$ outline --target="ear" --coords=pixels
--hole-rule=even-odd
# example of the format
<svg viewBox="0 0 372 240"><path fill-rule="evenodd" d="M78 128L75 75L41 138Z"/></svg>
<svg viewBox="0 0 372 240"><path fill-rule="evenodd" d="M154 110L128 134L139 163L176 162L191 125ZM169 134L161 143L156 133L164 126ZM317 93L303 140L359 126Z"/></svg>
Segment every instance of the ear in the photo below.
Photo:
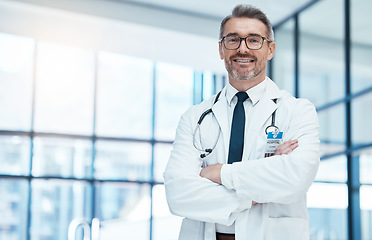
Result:
<svg viewBox="0 0 372 240"><path fill-rule="evenodd" d="M276 47L276 43L275 42L271 42L269 45L268 52L267 60L271 60L273 58L275 51Z"/></svg>
<svg viewBox="0 0 372 240"><path fill-rule="evenodd" d="M219 43L219 49L220 59L223 60L224 59L223 48L221 40Z"/></svg>

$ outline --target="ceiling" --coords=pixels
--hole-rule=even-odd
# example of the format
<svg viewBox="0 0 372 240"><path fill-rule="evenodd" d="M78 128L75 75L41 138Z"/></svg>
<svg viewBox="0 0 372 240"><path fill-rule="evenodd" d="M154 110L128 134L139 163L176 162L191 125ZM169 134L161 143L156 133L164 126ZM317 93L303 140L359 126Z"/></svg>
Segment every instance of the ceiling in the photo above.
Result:
<svg viewBox="0 0 372 240"><path fill-rule="evenodd" d="M257 7L267 14L273 26L278 24L302 8L320 0L252 0L248 1L236 0L52 0L7 0L13 2L21 2L27 4L34 4L66 11L91 15L125 22L133 24L138 24L172 31L176 31L201 36L212 38L218 38L218 34L220 22L225 16L229 15L234 7L239 4L249 4Z"/></svg>
<svg viewBox="0 0 372 240"><path fill-rule="evenodd" d="M249 4L257 7L264 11L267 14L273 25L276 25L298 10L317 0L251 0L249 1L233 0L160 0L105 0L108 1L113 1L128 4L132 4L148 8L152 8L165 11L174 12L180 14L198 16L202 18L215 19L220 20L231 13L231 11L237 4Z"/></svg>

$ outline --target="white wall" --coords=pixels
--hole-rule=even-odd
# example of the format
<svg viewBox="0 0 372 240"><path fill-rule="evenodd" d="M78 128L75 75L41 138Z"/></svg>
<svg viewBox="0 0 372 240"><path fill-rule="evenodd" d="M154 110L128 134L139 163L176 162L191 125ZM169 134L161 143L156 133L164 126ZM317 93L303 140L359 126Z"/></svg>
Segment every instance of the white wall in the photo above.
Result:
<svg viewBox="0 0 372 240"><path fill-rule="evenodd" d="M219 21L206 20L196 17L182 15L178 17L174 14L116 3L102 0L58 0L53 1L37 0L0 0L0 32L4 32L33 38L40 41L45 41L74 46L95 50L101 50L149 59L155 61L160 61L189 66L197 70L207 70L219 73L225 73L223 63L218 54L218 41ZM147 22L158 19L153 25L145 25L145 20L141 23L140 18L145 18ZM180 31L170 30L177 27L177 23L180 27ZM211 32L215 32L215 37L206 36ZM204 27L207 34L200 34ZM168 29L161 27L166 25L172 25ZM184 21L189 21L184 24L179 24ZM129 23L131 18L136 20Z"/></svg>

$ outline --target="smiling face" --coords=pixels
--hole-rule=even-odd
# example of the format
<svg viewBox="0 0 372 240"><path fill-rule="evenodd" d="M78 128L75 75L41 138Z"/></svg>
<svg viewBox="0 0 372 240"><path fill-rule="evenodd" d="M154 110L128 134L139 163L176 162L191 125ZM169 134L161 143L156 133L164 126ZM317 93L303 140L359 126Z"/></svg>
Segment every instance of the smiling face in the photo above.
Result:
<svg viewBox="0 0 372 240"><path fill-rule="evenodd" d="M239 48L235 50L227 50L221 41L219 44L219 51L221 59L225 61L225 66L229 75L229 81L231 85L240 91L245 91L254 86L255 86L264 80L266 75L266 62L273 57L275 50L275 42L268 42L265 40L261 49L257 50L252 50L248 49L243 39ZM243 38L249 35L258 35L263 37L267 37L267 33L265 25L260 21L256 19L246 18L231 18L226 24L224 29L223 36L232 35L236 35Z"/></svg>

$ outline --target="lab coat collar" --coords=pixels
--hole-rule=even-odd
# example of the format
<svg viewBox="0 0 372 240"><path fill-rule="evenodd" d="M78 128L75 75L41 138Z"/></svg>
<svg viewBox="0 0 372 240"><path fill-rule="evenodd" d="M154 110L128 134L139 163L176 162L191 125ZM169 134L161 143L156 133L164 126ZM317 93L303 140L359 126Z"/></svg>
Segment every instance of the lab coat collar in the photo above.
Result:
<svg viewBox="0 0 372 240"><path fill-rule="evenodd" d="M254 110L251 121L246 129L246 136L251 136L245 140L246 142L244 151L243 158L250 155L251 148L256 138L258 133L258 129L260 129L270 117L273 112L277 109L277 105L271 100L275 99L279 99L281 97L281 93L279 89L276 85L270 78L266 77L265 81L266 83L266 88L259 101L257 101L253 108ZM226 150L225 153L226 154L225 159L227 159L228 155L230 132L230 128L228 120L228 112L229 100L227 97L227 91L228 85L222 91L220 95L219 100L213 105L212 109L215 116L221 128L222 135L224 140L224 145Z"/></svg>
<svg viewBox="0 0 372 240"><path fill-rule="evenodd" d="M266 88L267 86L267 82L271 80L267 77L262 82L255 86L251 88L246 91L253 105L260 101L260 100L265 93ZM230 83L227 83L226 88L226 97L227 103L231 106L232 103L235 96L238 91L238 90L233 87ZM237 101L236 99L235 102Z"/></svg>

